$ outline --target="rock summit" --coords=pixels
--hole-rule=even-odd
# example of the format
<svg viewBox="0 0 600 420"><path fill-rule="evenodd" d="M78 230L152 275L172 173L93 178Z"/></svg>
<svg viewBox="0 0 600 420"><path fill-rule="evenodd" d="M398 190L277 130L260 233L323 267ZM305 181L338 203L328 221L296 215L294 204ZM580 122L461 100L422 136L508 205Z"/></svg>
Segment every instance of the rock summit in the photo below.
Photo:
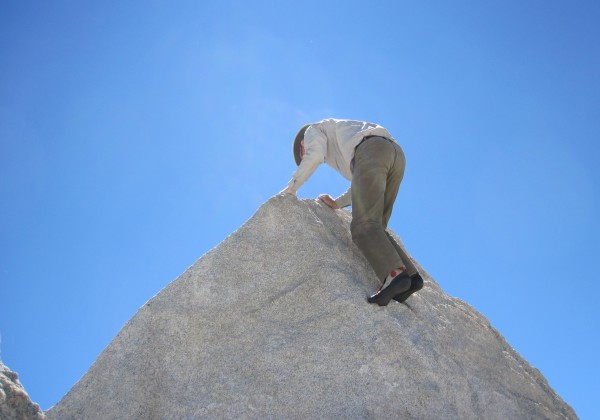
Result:
<svg viewBox="0 0 600 420"><path fill-rule="evenodd" d="M141 307L68 394L46 413L49 419L289 418L516 419L576 419L574 411L554 392L540 372L528 364L490 324L488 320L465 302L446 295L435 281L418 265L426 286L402 304L392 301L386 308L368 304L365 299L379 284L371 267L353 243L349 232L350 214L344 210L333 211L318 202L277 195L265 203L252 218Z"/></svg>

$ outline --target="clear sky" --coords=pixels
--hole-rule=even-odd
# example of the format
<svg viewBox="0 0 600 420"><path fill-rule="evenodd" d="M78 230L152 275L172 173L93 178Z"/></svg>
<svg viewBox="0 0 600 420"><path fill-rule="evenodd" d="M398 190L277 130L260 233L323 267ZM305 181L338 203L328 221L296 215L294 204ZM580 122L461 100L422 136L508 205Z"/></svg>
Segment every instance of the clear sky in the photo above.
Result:
<svg viewBox="0 0 600 420"><path fill-rule="evenodd" d="M284 187L295 168L290 142L301 124L330 117L372 121L387 127L405 150L408 168L390 224L414 256L448 294L464 300L483 313L517 351L544 374L553 388L585 419L599 418L598 269L600 174L600 4L596 1L533 0L473 1L178 1L58 1L0 2L0 237L1 359L18 374L32 399L48 410L72 387L140 306L251 217L260 205ZM349 183L324 164L299 192L299 197L312 198L321 193L341 194Z"/></svg>

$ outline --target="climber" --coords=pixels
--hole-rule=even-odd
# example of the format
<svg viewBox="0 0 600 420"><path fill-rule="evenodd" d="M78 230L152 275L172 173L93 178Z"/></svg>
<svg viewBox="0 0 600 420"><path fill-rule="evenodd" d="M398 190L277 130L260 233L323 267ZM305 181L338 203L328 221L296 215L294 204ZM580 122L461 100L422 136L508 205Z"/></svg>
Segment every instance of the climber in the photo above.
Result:
<svg viewBox="0 0 600 420"><path fill-rule="evenodd" d="M320 194L317 198L333 210L352 205L351 233L353 241L364 254L382 283L381 287L368 299L368 303L376 303L381 306L385 306L393 299L403 303L410 295L423 287L423 281L410 259L386 230L405 169L405 157L402 149L385 128L376 124L351 120L326 119L319 122L305 125L298 131L293 144L293 154L298 167L288 185L279 193L295 195L299 188L313 173L323 161L332 167L351 182L350 188L336 199L327 194Z"/></svg>

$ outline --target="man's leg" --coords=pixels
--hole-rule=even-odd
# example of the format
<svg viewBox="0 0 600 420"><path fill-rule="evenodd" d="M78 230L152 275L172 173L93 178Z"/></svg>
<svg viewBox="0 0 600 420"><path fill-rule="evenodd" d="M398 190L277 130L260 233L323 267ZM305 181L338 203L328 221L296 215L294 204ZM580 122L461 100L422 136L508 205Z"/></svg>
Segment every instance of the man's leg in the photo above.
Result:
<svg viewBox="0 0 600 420"><path fill-rule="evenodd" d="M386 230L386 234L390 242L394 247L396 251L403 261L407 270L407 273L411 276L418 273L418 272L415 266L412 262L410 258L406 253L390 234Z"/></svg>
<svg viewBox="0 0 600 420"><path fill-rule="evenodd" d="M394 143L395 153L395 159L394 164L388 175L384 199L383 226L387 228L388 223L392 213L393 208L404 174L406 163L404 154L400 146ZM404 263L408 274L411 275L418 273L413 263L405 252L386 230L386 236Z"/></svg>
<svg viewBox="0 0 600 420"><path fill-rule="evenodd" d="M373 138L367 140L356 149L352 185L352 214L351 231L353 240L370 263L379 279L383 282L392 270L405 267L405 263L399 254L385 231L404 171L404 156L399 146L387 140L379 138Z"/></svg>
<svg viewBox="0 0 600 420"><path fill-rule="evenodd" d="M386 190L383 222L386 227L390 217L400 184L402 180L405 166L405 158L400 146L397 146L396 165L388 176L388 186ZM424 283L416 268L409 257L406 253L386 230L386 234L390 242L394 247L405 264L406 269L406 273L410 276L411 280L410 289L394 296L394 299L399 302L403 302L415 292L421 289Z"/></svg>

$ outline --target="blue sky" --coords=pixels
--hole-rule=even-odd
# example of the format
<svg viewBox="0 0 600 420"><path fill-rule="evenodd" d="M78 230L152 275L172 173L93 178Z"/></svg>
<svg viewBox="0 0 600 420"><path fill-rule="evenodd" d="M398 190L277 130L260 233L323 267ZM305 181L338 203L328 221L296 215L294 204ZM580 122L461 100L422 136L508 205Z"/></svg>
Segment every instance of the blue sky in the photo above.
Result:
<svg viewBox="0 0 600 420"><path fill-rule="evenodd" d="M484 314L518 352L545 375L551 385L584 419L600 417L597 405L599 367L597 246L600 187L599 153L600 127L600 3L588 1L376 1L372 2L162 1L140 2L3 2L0 6L0 290L2 305L0 354L4 363L17 372L31 397L45 409L56 403L77 381L140 306L243 223L268 199L284 187L295 167L290 143L301 124L330 117L373 121L388 128L405 149L408 167L390 226L403 239L410 252L449 294L464 300ZM301 189L298 196L311 199L321 193L341 194L348 182L324 165Z"/></svg>

